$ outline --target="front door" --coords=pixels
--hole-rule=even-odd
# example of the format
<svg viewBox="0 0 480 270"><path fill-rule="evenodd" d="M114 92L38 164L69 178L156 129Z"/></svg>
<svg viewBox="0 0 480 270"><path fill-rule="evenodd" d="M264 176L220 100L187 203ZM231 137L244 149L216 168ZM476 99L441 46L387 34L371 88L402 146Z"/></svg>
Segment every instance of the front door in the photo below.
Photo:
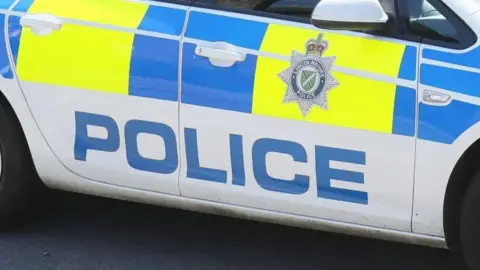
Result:
<svg viewBox="0 0 480 270"><path fill-rule="evenodd" d="M470 170L463 166L474 148L470 146L478 140L480 115L480 103L478 87L480 80L480 65L478 61L479 52L478 37L465 21L478 21L477 15L468 16L464 15L476 11L471 6L465 5L453 10L440 0L408 0L402 2L406 11L405 17L411 19L406 23L411 27L410 35L422 38L421 54L419 71L418 116L418 138L416 150L415 189L412 230L417 233L444 237L446 232L454 227L444 227L445 221L460 220L460 212L462 200L457 199L464 184L460 180L469 180L474 176L463 175ZM448 185L451 183L462 183L461 185Z"/></svg>
<svg viewBox="0 0 480 270"><path fill-rule="evenodd" d="M246 1L203 1L203 6L191 8L182 49L182 63L180 125L182 132L181 148L184 153L180 175L180 188L182 196L297 215L411 231L415 141L415 127L418 45L400 40L367 34L328 31L315 28L308 22L311 11L318 1ZM313 61L311 55L322 55L322 61ZM326 93L319 91L325 85Z"/></svg>
<svg viewBox="0 0 480 270"><path fill-rule="evenodd" d="M9 26L10 46L16 66L16 72L27 101L43 134L53 151L62 163L73 172L88 179L118 185L174 194L178 194L178 71L179 44L188 6L139 1L119 0L92 1L76 0L60 1L56 0L20 0L14 8L8 20Z"/></svg>

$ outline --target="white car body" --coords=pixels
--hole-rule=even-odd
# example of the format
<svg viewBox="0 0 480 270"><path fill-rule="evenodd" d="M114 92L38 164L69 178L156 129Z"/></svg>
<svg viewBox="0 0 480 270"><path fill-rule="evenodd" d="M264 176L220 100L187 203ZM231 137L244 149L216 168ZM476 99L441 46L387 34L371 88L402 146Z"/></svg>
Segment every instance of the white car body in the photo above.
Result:
<svg viewBox="0 0 480 270"><path fill-rule="evenodd" d="M311 123L200 106L183 100L203 98L201 91L208 92L207 98L223 98L222 92L189 83L184 58L190 57L190 68L194 69L200 56L193 54L188 46L212 44L194 35L189 36L188 22L202 15L231 16L258 22L319 31L311 25L245 14L177 4L137 0L123 2L175 9L187 19L179 32L172 28L169 33L134 29L130 25L112 26L107 19L87 21L80 18L52 17L63 25L61 29L48 31L49 25L40 27L36 34L22 32L21 42L32 42L20 48L21 60L12 49L19 31L12 31L10 20L29 14L16 8L20 0L13 1L9 6L0 6L3 21L5 47L8 53L8 62L13 69L11 78L0 78L0 89L16 113L27 139L38 175L48 187L64 190L145 203L350 234L446 248L444 228L444 198L451 175L460 158L480 137L480 122L474 123L449 144L418 138L418 113L415 114L414 136L408 136L337 126ZM172 43L172 54L180 43L178 71L167 76L177 77L177 81L156 81L172 91L177 100L148 98L90 90L93 83L101 84L114 92L125 85L113 79L113 72L123 72L122 63L114 64L102 58L108 50L110 58L122 54L123 46L107 43L105 35L109 40L122 42L136 34ZM422 84L418 75L412 81L380 75L374 79L415 89L416 108L421 105L425 89L450 95L450 102L459 101L480 107L479 97ZM446 4L456 13L480 36L480 0L444 0ZM480 70L423 58L422 50L444 51L461 54L477 49L480 43L461 51L406 41L395 41L417 49L419 57L416 74L422 64L450 67L478 74ZM237 46L238 53L257 56L264 61L290 61L290 55ZM92 146L76 142L76 135L109 141L112 137L119 137L99 151L92 150ZM90 121L98 119L88 114L108 116L101 119L111 129L82 125L79 119ZM335 66L336 71L352 76L365 76L362 71ZM382 42L390 39L350 32L344 34ZM96 55L82 54L82 47L100 46ZM328 174L353 178L356 183L326 178ZM84 36L77 35L82 27L96 28ZM346 198L327 192L343 188ZM123 14L123 7L110 11L112 17ZM142 130L150 130L164 135L138 134ZM268 101L253 106L270 106ZM206 22L204 28L213 31L210 25ZM239 95L238 107L244 102ZM113 31L123 32L125 36L117 35ZM139 160L135 150L145 159ZM75 80L79 85L68 86ZM374 120L375 108L370 112ZM159 126L140 121L151 121Z"/></svg>

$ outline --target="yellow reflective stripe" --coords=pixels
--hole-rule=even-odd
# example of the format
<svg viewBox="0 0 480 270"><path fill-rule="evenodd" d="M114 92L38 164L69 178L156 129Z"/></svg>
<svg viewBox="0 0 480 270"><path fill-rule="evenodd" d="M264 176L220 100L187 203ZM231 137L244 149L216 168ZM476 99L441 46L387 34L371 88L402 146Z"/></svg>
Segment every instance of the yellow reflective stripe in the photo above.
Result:
<svg viewBox="0 0 480 270"><path fill-rule="evenodd" d="M394 104L396 85L335 72L332 73L341 84L328 93L328 110L326 111L314 106L306 117L303 116L297 104L293 103L284 104L283 100L287 86L276 75L289 66L290 62L264 57L258 57L254 88L252 112L254 114L308 122L319 123L351 128L388 133L392 133Z"/></svg>
<svg viewBox="0 0 480 270"><path fill-rule="evenodd" d="M60 31L55 31L49 36L36 36L27 28L22 29L17 67L19 76L22 80L43 83L122 94L128 94L128 86L130 63L134 34L72 24L64 23ZM148 4L137 2L118 0L70 0L66 1L48 0L35 0L27 12L32 13L49 13L60 17L136 29L141 22L148 8Z"/></svg>
<svg viewBox="0 0 480 270"><path fill-rule="evenodd" d="M314 106L306 117L302 115L298 105L294 103L284 104L283 100L287 85L278 76L278 74L289 66L290 62L259 56L257 62L254 87L252 113L254 114L315 123L319 123L358 129L388 133L392 132L396 84L382 82L367 78L354 76L337 72L332 73L341 84L328 93L328 110L326 111ZM325 55L332 55L337 57L335 65L393 77L397 77L406 45L382 41L336 34L326 33L324 37L329 43L329 47ZM319 31L305 29L288 26L270 25L265 36L260 51L290 56L293 49L305 54L305 44L309 39L318 37Z"/></svg>
<svg viewBox="0 0 480 270"><path fill-rule="evenodd" d="M324 56L336 56L335 66L355 69L396 78L398 74L406 45L398 43L377 39L351 36L335 33L324 33L324 39L328 41L329 46ZM261 47L261 51L287 56L291 55L292 50L296 50L302 53L305 53L305 43L310 39L317 38L319 31L290 26L274 24L270 24L267 30Z"/></svg>
<svg viewBox="0 0 480 270"><path fill-rule="evenodd" d="M27 12L34 13L49 13L61 17L73 19L118 26L136 29L141 22L148 8L148 4L139 2L135 2L123 0L62 0L35 0Z"/></svg>
<svg viewBox="0 0 480 270"><path fill-rule="evenodd" d="M23 28L21 36L17 66L17 71L21 80L94 90L123 94L128 94L128 86L130 63L134 34L78 25L64 24L60 31L54 31L51 35L43 36L34 35L29 28Z"/></svg>

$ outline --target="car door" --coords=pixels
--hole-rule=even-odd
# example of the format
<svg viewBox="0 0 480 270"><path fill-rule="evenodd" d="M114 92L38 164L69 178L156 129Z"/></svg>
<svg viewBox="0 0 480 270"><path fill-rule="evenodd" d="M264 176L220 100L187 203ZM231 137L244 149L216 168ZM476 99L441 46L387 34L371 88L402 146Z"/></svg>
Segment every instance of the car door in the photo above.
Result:
<svg viewBox="0 0 480 270"><path fill-rule="evenodd" d="M418 139L416 152L415 190L412 226L413 232L443 237L446 231L450 230L450 236L456 234L456 229L451 221L459 221L462 200L458 198L468 186L468 181L472 178L466 172L473 171L466 161L474 158L470 155L476 151L480 126L480 104L478 88L480 69L478 62L480 49L478 42L478 37L470 26L478 25L478 13L473 15L479 4L465 2L458 6L452 1L448 1L430 0L409 0L404 2L406 13L404 17L410 19L407 23L410 27L410 36L422 38L419 74L418 113Z"/></svg>
<svg viewBox="0 0 480 270"><path fill-rule="evenodd" d="M51 148L61 162L74 173L91 180L117 185L174 194L178 194L178 95L179 45L188 5L146 1L113 0L97 1L73 0L66 1L50 0L19 0L8 18L9 44L16 70L24 94L37 123Z"/></svg>
<svg viewBox="0 0 480 270"><path fill-rule="evenodd" d="M180 122L183 137L181 147L185 154L181 159L180 186L182 196L282 213L411 231L415 139L415 127L418 44L389 37L349 31L329 31L316 28L309 23L310 14L318 1L206 1L198 0L190 11L182 50L182 64ZM328 73L322 73L318 63L308 62L311 54L324 55ZM322 97L317 89L319 84L328 84L328 94ZM303 95L305 101L299 100L298 95Z"/></svg>

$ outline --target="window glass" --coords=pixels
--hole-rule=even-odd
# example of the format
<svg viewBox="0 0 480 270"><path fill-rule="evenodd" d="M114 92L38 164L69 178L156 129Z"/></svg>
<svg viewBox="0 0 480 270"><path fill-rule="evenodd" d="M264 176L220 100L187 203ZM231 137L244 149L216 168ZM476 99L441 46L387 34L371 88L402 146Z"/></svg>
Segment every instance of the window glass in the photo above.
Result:
<svg viewBox="0 0 480 270"><path fill-rule="evenodd" d="M262 2L262 0L217 0L212 2L214 2L214 4L221 6L225 6L235 8L250 9L254 9L255 7L256 6Z"/></svg>
<svg viewBox="0 0 480 270"><path fill-rule="evenodd" d="M410 22L411 28L415 34L419 34L421 37L452 43L461 43L461 38L460 33L453 23L447 19L444 15L427 0L404 0L407 2Z"/></svg>
<svg viewBox="0 0 480 270"><path fill-rule="evenodd" d="M266 9L267 12L283 14L287 15L291 15L304 18L310 18L312 12L315 7L319 1L317 0L279 0Z"/></svg>
<svg viewBox="0 0 480 270"><path fill-rule="evenodd" d="M228 8L237 8L250 10L254 10L271 13L278 14L293 16L307 19L310 18L312 12L319 0L197 0L198 2L202 2Z"/></svg>

